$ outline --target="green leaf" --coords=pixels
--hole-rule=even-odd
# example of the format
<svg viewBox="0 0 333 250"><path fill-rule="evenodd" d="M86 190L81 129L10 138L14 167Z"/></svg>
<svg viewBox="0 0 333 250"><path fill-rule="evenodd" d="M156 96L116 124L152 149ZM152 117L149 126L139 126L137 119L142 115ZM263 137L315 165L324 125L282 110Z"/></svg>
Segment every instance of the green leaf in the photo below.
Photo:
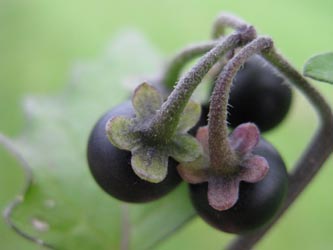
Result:
<svg viewBox="0 0 333 250"><path fill-rule="evenodd" d="M194 212L190 204L185 185L181 186L165 197L157 201L141 205L125 204L118 201L105 194L94 181L89 171L86 161L86 147L89 134L94 124L103 113L128 98L129 94L125 89L128 79L136 79L135 75L145 75L159 71L156 65L160 65L160 59L145 40L138 33L126 32L114 40L107 53L94 62L78 65L75 70L70 85L66 87L64 91L54 96L32 96L25 99L24 106L28 119L24 132L19 136L11 140L11 151L23 159L26 167L27 177L26 188L22 194L24 199L18 199L9 205L6 211L7 222L27 238L41 245L48 244L59 250L66 250L79 249L83 250L100 249L118 249L127 245L131 249L149 249L167 237L193 217ZM132 60L132 56L145 60ZM30 172L33 180L29 181ZM0 141L4 144L5 140Z"/></svg>
<svg viewBox="0 0 333 250"><path fill-rule="evenodd" d="M327 52L329 53L320 54L315 56L311 58L305 63L303 73L306 76L311 78L315 80L321 81L333 84L333 52Z"/></svg>

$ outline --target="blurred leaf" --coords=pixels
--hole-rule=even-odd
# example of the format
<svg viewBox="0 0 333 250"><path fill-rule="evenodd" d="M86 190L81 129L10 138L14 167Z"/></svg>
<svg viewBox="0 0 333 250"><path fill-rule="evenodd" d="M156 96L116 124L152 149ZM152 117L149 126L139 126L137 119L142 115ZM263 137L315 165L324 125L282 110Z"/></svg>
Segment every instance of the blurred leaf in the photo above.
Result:
<svg viewBox="0 0 333 250"><path fill-rule="evenodd" d="M305 63L304 68L304 75L311 78L315 80L321 81L333 84L333 52L329 52L329 53L320 54L315 56L311 58Z"/></svg>
<svg viewBox="0 0 333 250"><path fill-rule="evenodd" d="M118 201L105 194L96 184L90 174L87 166L85 152L88 135L92 127L101 114L131 96L124 88L129 79L135 80L134 75L156 72L160 63L160 58L147 42L138 34L134 32L127 32L118 36L112 43L106 54L94 62L78 65L75 69L71 82L62 93L52 96L30 96L25 99L24 106L28 119L24 132L18 137L12 140L11 144L15 150L20 153L32 169L33 179L24 195L24 200L8 213L13 224L38 243L43 241L57 249L126 249L126 244L131 249L146 249L151 247L164 239L180 227L193 216L194 212L187 197L187 191L184 185L160 200L144 205L125 204Z"/></svg>

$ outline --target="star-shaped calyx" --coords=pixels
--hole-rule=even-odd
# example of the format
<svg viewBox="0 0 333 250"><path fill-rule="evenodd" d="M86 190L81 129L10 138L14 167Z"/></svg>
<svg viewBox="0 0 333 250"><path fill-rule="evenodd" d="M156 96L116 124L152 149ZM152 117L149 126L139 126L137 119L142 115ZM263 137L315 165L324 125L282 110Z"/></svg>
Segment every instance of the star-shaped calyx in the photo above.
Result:
<svg viewBox="0 0 333 250"><path fill-rule="evenodd" d="M163 99L162 95L153 87L144 82L135 89L132 99L132 105L136 114L132 119L124 116L117 116L108 121L106 125L106 132L111 143L119 149L131 151L132 155L131 160L132 167L137 176L144 180L154 183L158 183L164 180L167 174L168 166L168 157L171 157L177 161L184 163L192 161L199 157L202 151L201 147L197 140L186 132L195 125L199 119L201 111L201 106L194 102L190 101L182 112L178 123L173 130L171 138L166 138L157 131L151 131L151 125L158 112L162 109ZM163 126L169 126L169 124L163 124Z"/></svg>
<svg viewBox="0 0 333 250"><path fill-rule="evenodd" d="M236 157L236 161L230 162L221 161L221 169L212 168L209 155L208 132L208 127L201 127L198 131L196 137L202 146L204 151L202 156L195 161L178 165L178 171L184 180L192 184L208 182L208 191L207 195L209 204L215 209L221 211L226 210L234 206L238 199L239 195L239 186L241 181L252 183L255 183L263 179L269 170L269 165L265 158L261 156L253 154L252 152L260 140L260 134L257 126L252 123L247 123L239 125L229 136L228 140L230 148ZM226 174L221 171L219 171L227 166L235 170Z"/></svg>

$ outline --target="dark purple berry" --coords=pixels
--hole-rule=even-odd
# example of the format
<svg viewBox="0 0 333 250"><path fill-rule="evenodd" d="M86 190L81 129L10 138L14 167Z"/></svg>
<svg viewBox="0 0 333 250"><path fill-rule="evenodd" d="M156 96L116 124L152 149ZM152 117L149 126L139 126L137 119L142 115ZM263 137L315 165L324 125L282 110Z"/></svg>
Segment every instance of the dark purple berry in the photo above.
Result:
<svg viewBox="0 0 333 250"><path fill-rule="evenodd" d="M276 74L272 68L268 65L258 56L252 56L245 64L243 68L239 71L234 79L229 100L229 112L228 121L230 126L234 128L243 123L248 122L252 122L256 124L261 131L266 131L271 129L278 125L286 116L290 108L292 100L292 93L290 88L284 83L284 79Z"/></svg>
<svg viewBox="0 0 333 250"><path fill-rule="evenodd" d="M106 135L105 126L108 120L119 115L130 117L134 117L134 111L130 102L126 102L112 109L105 114L98 120L91 133L88 141L87 154L88 162L90 170L95 180L103 190L112 196L120 200L128 202L148 202L160 198L175 188L181 181L176 169L177 162L169 158L168 175L162 182L156 184L148 182L139 178L132 169L131 164L131 152L119 149L112 145Z"/></svg>
<svg viewBox="0 0 333 250"><path fill-rule="evenodd" d="M270 221L276 213L284 200L287 191L288 177L286 167L284 162L280 155L274 147L262 138L252 153L265 157L268 162L270 167L268 172L264 179L256 183L252 183L240 182L239 198L236 204L231 208L227 210L221 211L216 210L209 205L207 197L207 182L200 184L190 184L190 190L191 200L198 214L208 223L214 227L225 232L240 234L248 232L258 228Z"/></svg>

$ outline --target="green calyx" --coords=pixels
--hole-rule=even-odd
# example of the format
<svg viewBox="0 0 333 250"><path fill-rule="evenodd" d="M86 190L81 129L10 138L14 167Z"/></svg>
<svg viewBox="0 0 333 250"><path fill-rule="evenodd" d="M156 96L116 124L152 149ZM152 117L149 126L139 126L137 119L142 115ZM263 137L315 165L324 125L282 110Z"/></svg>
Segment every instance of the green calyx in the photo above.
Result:
<svg viewBox="0 0 333 250"><path fill-rule="evenodd" d="M147 83L143 83L137 87L132 98L132 103L135 113L135 117L131 118L120 116L115 117L106 123L106 132L111 143L119 149L131 151L132 155L131 164L134 171L141 179L154 183L158 183L164 180L167 174L168 166L168 158L171 157L177 161L183 163L192 161L198 158L202 152L201 146L196 139L186 132L195 125L200 117L201 109L200 105L191 101L186 106L177 125L173 124L161 124L163 127L162 131L168 131L168 136L153 129L150 126L152 120L161 109L163 102L163 97L158 91Z"/></svg>

